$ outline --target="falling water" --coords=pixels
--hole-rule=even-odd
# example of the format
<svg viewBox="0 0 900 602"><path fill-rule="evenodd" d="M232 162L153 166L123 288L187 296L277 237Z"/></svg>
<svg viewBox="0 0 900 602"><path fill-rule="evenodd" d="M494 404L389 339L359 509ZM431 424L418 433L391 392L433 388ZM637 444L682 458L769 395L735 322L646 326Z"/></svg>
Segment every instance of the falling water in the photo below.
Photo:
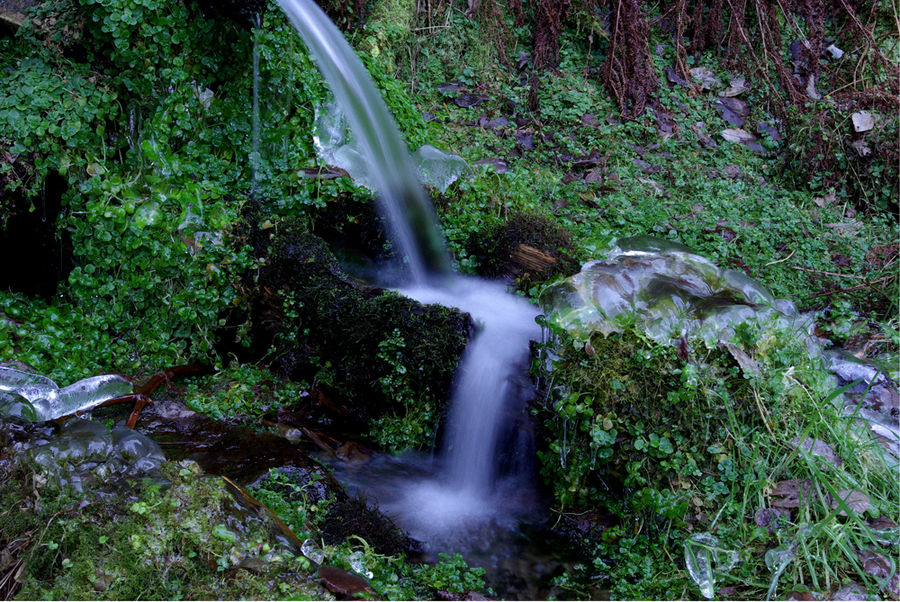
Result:
<svg viewBox="0 0 900 602"><path fill-rule="evenodd" d="M332 91L365 160L370 164L374 187L394 240L408 263L412 279L401 292L424 303L438 303L459 308L471 314L480 330L468 348L459 367L441 454L435 461L384 459L381 468L369 466L363 475L343 475L371 494L410 534L432 546L465 548L472 534L484 535L486 526L509 521L515 510L510 506L524 488L517 475L499 475L496 464L500 444L513 421L506 414L522 397L521 375L527 373L530 341L541 334L534 320L537 310L521 298L508 294L501 284L453 274L431 202L419 182L413 162L388 109L352 48L321 10L309 0L280 0L281 5L307 46Z"/></svg>
<svg viewBox="0 0 900 602"><path fill-rule="evenodd" d="M423 284L431 273L448 274L452 269L430 200L418 181L415 168L388 109L361 62L337 28L312 0L281 0L280 5L305 43L348 121L351 132L359 142L361 153L373 167L373 179L381 211L387 218L392 239L408 263L413 282Z"/></svg>

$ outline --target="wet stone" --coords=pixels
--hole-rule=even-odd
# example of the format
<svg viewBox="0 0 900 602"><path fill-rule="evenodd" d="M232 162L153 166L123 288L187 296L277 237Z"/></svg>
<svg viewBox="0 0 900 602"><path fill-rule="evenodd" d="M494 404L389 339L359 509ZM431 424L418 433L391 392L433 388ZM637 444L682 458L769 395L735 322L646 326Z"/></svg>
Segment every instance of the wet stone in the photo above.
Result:
<svg viewBox="0 0 900 602"><path fill-rule="evenodd" d="M305 480L309 480L311 473L320 473L322 484L332 490L340 489L324 469L310 459L309 454L312 444L303 443L308 447L303 447L273 433L261 433L213 419L193 411L178 402L159 401L144 409L136 426L137 430L157 441L171 457L195 460L206 472L227 476L241 483L250 483L264 475L271 467L308 473Z"/></svg>

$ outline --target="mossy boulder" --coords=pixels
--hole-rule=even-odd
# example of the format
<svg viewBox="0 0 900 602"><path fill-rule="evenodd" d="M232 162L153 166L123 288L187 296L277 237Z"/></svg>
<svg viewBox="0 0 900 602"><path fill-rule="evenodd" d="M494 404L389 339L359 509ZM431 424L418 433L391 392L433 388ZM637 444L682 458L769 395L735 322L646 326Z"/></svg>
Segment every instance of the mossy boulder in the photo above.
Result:
<svg viewBox="0 0 900 602"><path fill-rule="evenodd" d="M546 281L557 275L567 275L577 272L579 265L575 258L576 251L570 235L566 230L544 217L530 214L516 214L506 220L479 231L469 241L466 248L468 254L477 260L479 275L489 278L497 278L515 281L519 289L526 289L531 285Z"/></svg>
<svg viewBox="0 0 900 602"><path fill-rule="evenodd" d="M17 509L17 513L5 512L0 519L0 546L11 553L12 568L22 567L17 579L21 586L18 596L25 599L236 599L271 599L277 586L279 595L299 595L322 599L331 597L313 578L311 565L285 537L276 519L244 502L224 479L203 474L194 462L163 462L157 478L126 482L94 501L57 492L51 496L36 474L24 469L5 471L0 478L0 501L5 509Z"/></svg>
<svg viewBox="0 0 900 602"><path fill-rule="evenodd" d="M459 311L435 305L426 306L397 293L372 286L348 276L323 240L299 228L293 229L289 222L254 235L259 255L266 257L258 273L245 279L245 292L249 300L250 356L264 357L277 373L316 386L319 400L340 418L340 428L350 433L367 431L374 420L412 417L402 441L388 442L391 446L421 446L430 442L437 420L442 413L457 365L472 330L471 317Z"/></svg>

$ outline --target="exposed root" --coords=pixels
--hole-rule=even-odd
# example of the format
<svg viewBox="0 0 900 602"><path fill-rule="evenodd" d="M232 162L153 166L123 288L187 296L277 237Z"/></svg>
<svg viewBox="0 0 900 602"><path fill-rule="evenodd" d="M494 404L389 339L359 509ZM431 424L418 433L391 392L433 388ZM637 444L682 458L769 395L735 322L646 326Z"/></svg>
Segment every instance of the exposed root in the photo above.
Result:
<svg viewBox="0 0 900 602"><path fill-rule="evenodd" d="M652 64L649 46L649 26L638 0L615 0L610 18L611 41L608 56L601 69L601 75L604 82L616 99L623 113L631 118L642 113L658 85L658 79Z"/></svg>

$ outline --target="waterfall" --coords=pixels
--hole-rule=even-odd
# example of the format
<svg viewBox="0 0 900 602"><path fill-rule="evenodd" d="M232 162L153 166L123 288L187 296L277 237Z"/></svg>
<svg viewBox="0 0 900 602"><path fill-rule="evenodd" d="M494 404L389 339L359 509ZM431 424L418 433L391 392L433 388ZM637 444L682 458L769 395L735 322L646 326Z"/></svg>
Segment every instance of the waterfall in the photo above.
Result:
<svg viewBox="0 0 900 602"><path fill-rule="evenodd" d="M507 293L501 284L462 276L453 272L432 205L417 176L413 162L388 109L361 62L337 28L311 0L280 0L280 5L304 41L329 86L370 169L381 210L389 225L389 233L410 266L411 281L399 291L423 303L438 303L470 312L480 329L461 360L436 473L420 474L415 482L410 482L408 465L394 472L403 476L396 481L371 469L368 484L360 486L378 499L382 509L396 516L400 524L419 540L446 542L449 533L482 532L484 523L506 519L507 496L498 480L496 457L504 429L508 427L507 409L521 391L521 375L527 371L530 341L541 335L534 319L539 311L522 298ZM520 483L510 486L522 490Z"/></svg>
<svg viewBox="0 0 900 602"><path fill-rule="evenodd" d="M310 0L280 0L280 5L303 40L347 119L350 130L360 145L361 153L370 163L381 212L387 219L392 240L408 263L412 279L417 284L423 284L430 274L449 274L452 270L431 202L418 180L412 160L388 109L365 68L340 32L319 7Z"/></svg>

